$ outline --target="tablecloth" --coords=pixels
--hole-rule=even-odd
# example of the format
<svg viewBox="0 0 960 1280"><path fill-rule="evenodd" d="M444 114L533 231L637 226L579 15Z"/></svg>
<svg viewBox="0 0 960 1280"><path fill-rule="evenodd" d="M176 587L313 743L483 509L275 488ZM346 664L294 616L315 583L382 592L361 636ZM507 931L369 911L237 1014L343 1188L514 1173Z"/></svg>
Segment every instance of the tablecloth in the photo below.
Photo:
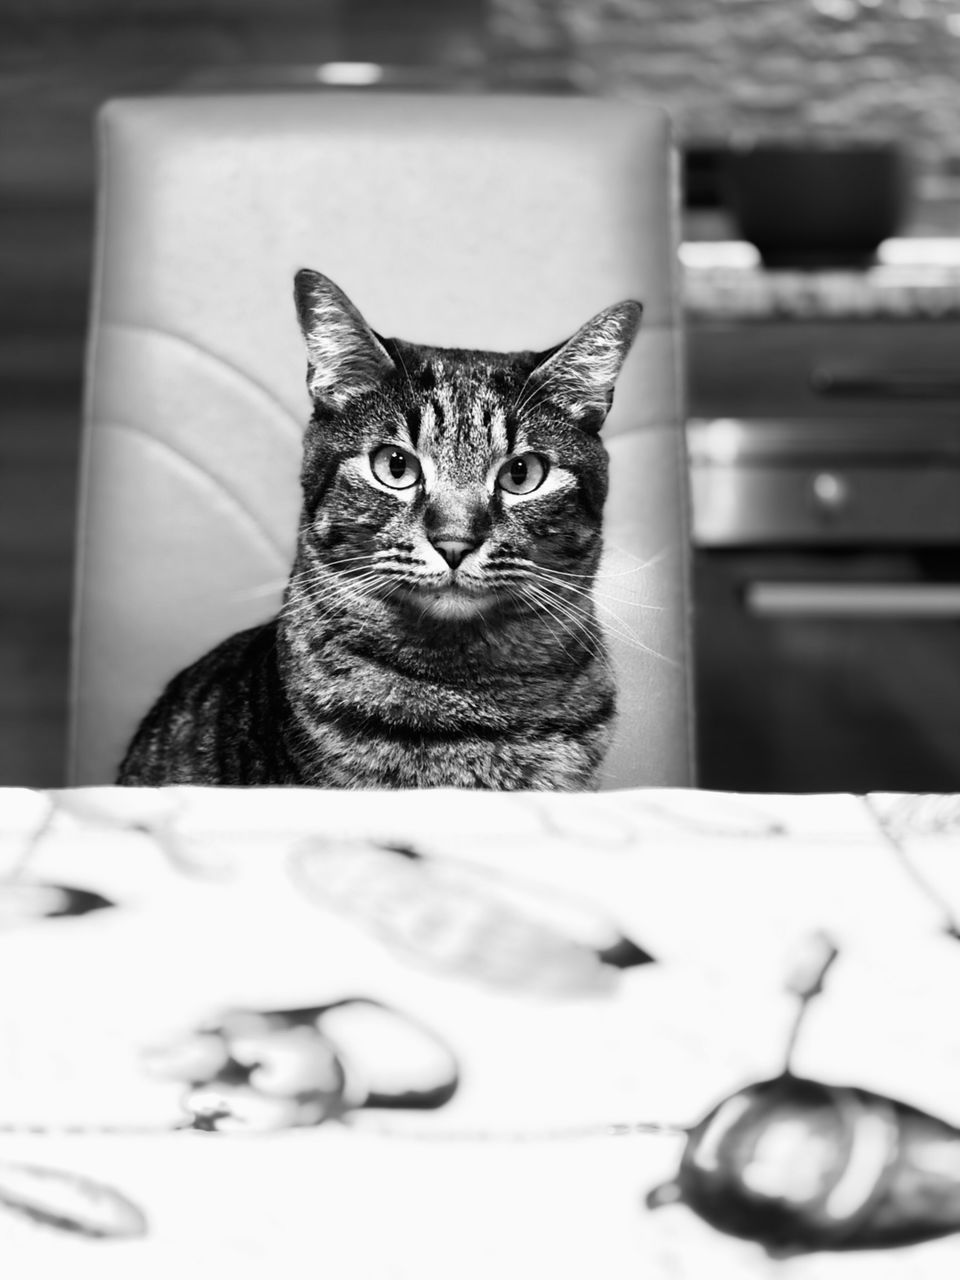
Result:
<svg viewBox="0 0 960 1280"><path fill-rule="evenodd" d="M955 1276L960 1268L960 1232L880 1250L871 1243L868 1214L841 1248L811 1235L788 1249L712 1223L682 1198L656 1209L656 1188L673 1186L698 1125L729 1097L782 1073L932 1117L943 1133L935 1175L960 1202L960 1023L960 796L765 796L654 789L593 794L91 788L54 792L0 789L0 1251L17 1277L292 1274L325 1277L619 1277L786 1276L793 1280ZM796 975L825 946L834 957L807 1003L786 1063L800 1007Z"/></svg>

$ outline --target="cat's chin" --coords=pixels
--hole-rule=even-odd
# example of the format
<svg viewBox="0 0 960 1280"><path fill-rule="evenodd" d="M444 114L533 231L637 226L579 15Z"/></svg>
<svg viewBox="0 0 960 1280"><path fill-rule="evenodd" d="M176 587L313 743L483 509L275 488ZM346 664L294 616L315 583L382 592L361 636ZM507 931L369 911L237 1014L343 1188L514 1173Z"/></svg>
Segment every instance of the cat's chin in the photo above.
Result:
<svg viewBox="0 0 960 1280"><path fill-rule="evenodd" d="M468 591L454 585L438 588L420 589L411 593L410 599L420 613L434 619L453 622L475 620L489 613L497 605L497 599L492 592Z"/></svg>

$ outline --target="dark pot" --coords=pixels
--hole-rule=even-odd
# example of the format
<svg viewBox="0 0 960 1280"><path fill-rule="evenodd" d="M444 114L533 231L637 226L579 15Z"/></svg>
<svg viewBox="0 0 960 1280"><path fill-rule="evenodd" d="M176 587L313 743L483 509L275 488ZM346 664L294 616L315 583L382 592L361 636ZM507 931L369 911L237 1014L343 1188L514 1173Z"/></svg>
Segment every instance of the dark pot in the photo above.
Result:
<svg viewBox="0 0 960 1280"><path fill-rule="evenodd" d="M725 200L743 238L756 245L766 266L804 268L869 266L880 243L900 230L907 208L910 182L906 158L896 144L863 144L836 147L766 144L729 152L724 168L723 183Z"/></svg>

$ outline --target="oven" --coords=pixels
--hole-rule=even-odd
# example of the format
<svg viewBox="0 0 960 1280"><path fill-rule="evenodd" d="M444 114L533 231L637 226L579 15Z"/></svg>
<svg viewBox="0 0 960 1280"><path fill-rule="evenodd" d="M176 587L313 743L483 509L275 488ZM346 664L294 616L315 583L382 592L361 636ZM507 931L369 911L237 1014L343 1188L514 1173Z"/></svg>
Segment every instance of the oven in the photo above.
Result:
<svg viewBox="0 0 960 1280"><path fill-rule="evenodd" d="M949 400L960 404L959 376L902 375L874 367L867 374L847 371L839 388L807 386L805 394L818 396L816 415L755 414L692 419L689 428L695 543L696 670L699 728L699 780L702 787L773 792L898 790L960 791L960 421ZM842 413L844 396L856 412ZM868 412L871 399L882 411Z"/></svg>

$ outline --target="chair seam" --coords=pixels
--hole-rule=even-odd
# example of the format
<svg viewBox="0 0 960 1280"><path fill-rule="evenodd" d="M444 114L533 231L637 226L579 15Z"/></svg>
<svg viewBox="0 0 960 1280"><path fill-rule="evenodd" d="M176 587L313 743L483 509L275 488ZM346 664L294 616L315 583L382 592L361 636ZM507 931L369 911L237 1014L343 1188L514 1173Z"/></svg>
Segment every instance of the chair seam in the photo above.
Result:
<svg viewBox="0 0 960 1280"><path fill-rule="evenodd" d="M139 425L114 419L102 419L91 425L91 432L104 429L127 433L138 436L149 441L158 448L170 454L208 480L222 496L234 505L244 516L284 567L289 568L290 552L282 547L262 524L242 499L204 464L148 429Z"/></svg>

